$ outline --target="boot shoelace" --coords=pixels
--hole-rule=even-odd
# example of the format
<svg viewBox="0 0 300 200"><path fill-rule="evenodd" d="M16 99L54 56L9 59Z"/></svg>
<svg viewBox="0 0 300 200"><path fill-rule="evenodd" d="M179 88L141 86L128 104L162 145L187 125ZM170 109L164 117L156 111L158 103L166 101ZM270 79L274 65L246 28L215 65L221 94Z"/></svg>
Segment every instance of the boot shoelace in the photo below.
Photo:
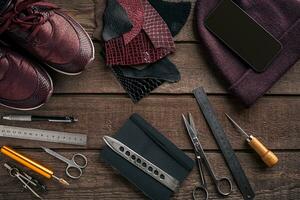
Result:
<svg viewBox="0 0 300 200"><path fill-rule="evenodd" d="M11 26L15 25L21 27L22 29L29 30L32 32L29 34L27 39L30 40L34 38L35 36L39 31L41 27L48 19L51 13L47 12L41 12L41 10L50 10L57 9L59 8L55 5L47 2L43 2L36 0L26 0L22 1L16 1L14 5L0 17L0 33L2 33L9 29Z"/></svg>

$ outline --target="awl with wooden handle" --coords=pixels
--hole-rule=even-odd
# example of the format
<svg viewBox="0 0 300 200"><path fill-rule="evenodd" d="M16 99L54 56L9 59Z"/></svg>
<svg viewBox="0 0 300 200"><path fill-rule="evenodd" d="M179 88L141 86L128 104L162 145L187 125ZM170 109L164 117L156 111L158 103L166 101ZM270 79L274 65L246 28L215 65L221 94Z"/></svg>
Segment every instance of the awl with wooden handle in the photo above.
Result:
<svg viewBox="0 0 300 200"><path fill-rule="evenodd" d="M272 167L278 163L278 159L276 155L271 151L264 146L257 138L252 135L248 135L230 116L226 114L225 114L229 120L235 127L241 133L246 136L246 140L251 147L255 150L264 162L268 167Z"/></svg>

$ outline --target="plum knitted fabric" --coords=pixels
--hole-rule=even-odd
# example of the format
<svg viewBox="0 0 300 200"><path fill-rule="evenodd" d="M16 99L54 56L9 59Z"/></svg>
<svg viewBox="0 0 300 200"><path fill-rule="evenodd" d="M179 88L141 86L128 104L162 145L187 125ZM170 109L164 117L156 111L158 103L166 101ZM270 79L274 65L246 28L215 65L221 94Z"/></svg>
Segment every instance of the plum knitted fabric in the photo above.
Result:
<svg viewBox="0 0 300 200"><path fill-rule="evenodd" d="M204 27L204 21L212 9L216 7L220 0L198 0L196 5L197 13L197 25L199 34L204 46L206 49L213 64L229 83L229 91L238 97L246 106L250 106L279 80L282 75L300 59L300 1L298 0L244 0L239 0L233 1L236 3L247 13L253 18L276 38L281 42L283 47L280 53L271 64L266 71L262 73L258 73L251 69L248 65L241 61L241 59L222 43L211 33Z"/></svg>

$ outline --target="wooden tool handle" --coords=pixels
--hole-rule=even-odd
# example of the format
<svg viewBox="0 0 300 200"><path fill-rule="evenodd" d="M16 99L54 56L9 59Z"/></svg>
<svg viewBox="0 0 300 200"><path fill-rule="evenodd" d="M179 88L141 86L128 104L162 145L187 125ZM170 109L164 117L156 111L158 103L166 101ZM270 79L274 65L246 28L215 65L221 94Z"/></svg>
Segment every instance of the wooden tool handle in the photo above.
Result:
<svg viewBox="0 0 300 200"><path fill-rule="evenodd" d="M266 148L258 139L251 135L250 138L249 145L258 153L261 158L265 163L268 167L272 167L278 163L278 159L276 155L271 151Z"/></svg>

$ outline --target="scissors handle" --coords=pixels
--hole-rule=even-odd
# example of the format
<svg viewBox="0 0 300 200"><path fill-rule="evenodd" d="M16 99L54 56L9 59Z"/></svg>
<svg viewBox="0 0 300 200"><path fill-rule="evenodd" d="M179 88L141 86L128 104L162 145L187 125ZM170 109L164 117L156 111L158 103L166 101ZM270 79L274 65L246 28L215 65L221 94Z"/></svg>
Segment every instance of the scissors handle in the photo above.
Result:
<svg viewBox="0 0 300 200"><path fill-rule="evenodd" d="M200 196L199 192L200 193L204 194L204 199L207 200L208 200L208 192L206 187L202 185L195 187L193 191L193 200L197 200L197 196L199 195Z"/></svg>
<svg viewBox="0 0 300 200"><path fill-rule="evenodd" d="M232 183L230 179L226 177L224 177L214 180L215 182L216 188L217 186L218 193L224 196L226 196L230 195L233 190L232 185ZM224 186L225 184L225 188L221 186Z"/></svg>
<svg viewBox="0 0 300 200"><path fill-rule="evenodd" d="M200 175L201 185L204 187L206 187L206 182L203 171L203 164L201 160L201 158L198 154L196 157L198 168L198 170Z"/></svg>
<svg viewBox="0 0 300 200"><path fill-rule="evenodd" d="M71 165L68 165L66 169L66 172L67 176L73 179L78 179L82 176L82 172L83 173L81 168ZM76 169L77 173L74 172Z"/></svg>
<svg viewBox="0 0 300 200"><path fill-rule="evenodd" d="M74 154L72 158L72 163L67 165L66 172L67 176L68 176L73 179L79 179L82 175L82 169L86 168L86 167L88 163L87 159L84 155L77 153L78 154ZM83 164L80 164L77 160L80 158L84 161ZM76 171L77 171L77 173L73 172Z"/></svg>
<svg viewBox="0 0 300 200"><path fill-rule="evenodd" d="M72 158L72 160L76 166L82 169L86 168L88 163L87 158L87 157L82 154L78 153L76 154L74 154ZM78 161L78 159L82 159L84 161L83 164L80 164Z"/></svg>

